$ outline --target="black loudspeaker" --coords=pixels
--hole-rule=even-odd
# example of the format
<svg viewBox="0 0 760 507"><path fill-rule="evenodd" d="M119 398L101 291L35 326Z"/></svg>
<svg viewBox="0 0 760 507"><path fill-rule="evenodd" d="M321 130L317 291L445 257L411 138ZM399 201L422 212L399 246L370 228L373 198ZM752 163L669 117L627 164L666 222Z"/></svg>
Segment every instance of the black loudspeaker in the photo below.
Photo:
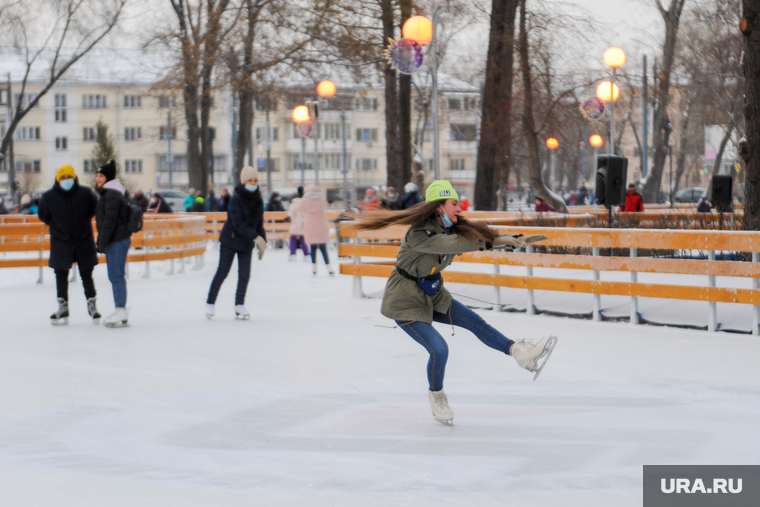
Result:
<svg viewBox="0 0 760 507"><path fill-rule="evenodd" d="M628 159L624 157L612 155L600 155L597 159L597 165L594 195L596 204L604 205L608 208L625 204Z"/></svg>
<svg viewBox="0 0 760 507"><path fill-rule="evenodd" d="M712 191L711 200L716 209L720 212L730 212L732 205L732 182L733 178L729 175L712 175Z"/></svg>

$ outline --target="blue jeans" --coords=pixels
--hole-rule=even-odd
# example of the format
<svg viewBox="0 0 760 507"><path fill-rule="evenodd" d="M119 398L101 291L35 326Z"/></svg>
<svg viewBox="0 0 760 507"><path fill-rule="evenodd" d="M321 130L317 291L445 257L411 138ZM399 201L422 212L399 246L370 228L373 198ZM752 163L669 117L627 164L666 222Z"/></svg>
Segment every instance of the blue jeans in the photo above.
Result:
<svg viewBox="0 0 760 507"><path fill-rule="evenodd" d="M236 253L238 257L238 282L235 300L235 305L244 305L245 298L250 277L252 256L253 250L237 251L232 248L220 245L220 252L219 265L209 290L207 301L208 304L215 304L220 289L230 270Z"/></svg>
<svg viewBox="0 0 760 507"><path fill-rule="evenodd" d="M432 325L418 321L395 321L399 326L416 341L426 348L430 355L427 367L427 373L430 391L440 391L443 387L443 382L448 354L448 346L444 339ZM449 315L434 311L433 318L434 322L461 327L470 331L486 345L505 354L509 354L509 348L514 342L489 325L483 318L463 304L453 299Z"/></svg>
<svg viewBox="0 0 760 507"><path fill-rule="evenodd" d="M326 265L330 263L326 245L327 244L310 244L311 252L311 257L312 263L316 263L317 249L322 253L322 256Z"/></svg>
<svg viewBox="0 0 760 507"><path fill-rule="evenodd" d="M125 271L127 256L131 243L131 238L125 238L125 239L110 243L105 248L107 269L109 281L111 282L115 306L117 308L126 308L127 298L127 288L125 275Z"/></svg>

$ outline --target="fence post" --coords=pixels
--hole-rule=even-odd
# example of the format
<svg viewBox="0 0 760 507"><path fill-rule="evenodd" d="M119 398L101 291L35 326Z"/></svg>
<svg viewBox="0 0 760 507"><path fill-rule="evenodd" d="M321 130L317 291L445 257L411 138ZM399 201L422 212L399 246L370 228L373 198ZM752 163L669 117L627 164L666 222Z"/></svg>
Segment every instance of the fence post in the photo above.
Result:
<svg viewBox="0 0 760 507"><path fill-rule="evenodd" d="M179 268L178 273L184 273L185 271L185 262L184 251L186 247L187 246L183 243L178 243L181 248L183 254L179 259ZM184 236L185 234L185 229L179 229L179 233L180 237Z"/></svg>
<svg viewBox="0 0 760 507"><path fill-rule="evenodd" d="M717 331L717 304L713 301L709 301L708 322L708 331L713 332ZM708 287L716 287L716 276L712 275L708 275ZM714 250L708 250L708 261L715 261L716 256Z"/></svg>
<svg viewBox="0 0 760 507"><path fill-rule="evenodd" d="M631 296L631 308L630 323L634 325L639 324L639 302L637 296ZM630 275L631 277L631 282L636 283L638 280L637 276L637 272L631 271ZM637 257L637 248L630 248L630 257L633 259Z"/></svg>
<svg viewBox="0 0 760 507"><path fill-rule="evenodd" d="M150 248L149 246L144 245L144 251L147 258L145 262L146 268L142 278L150 278L151 274L150 269L150 262L149 258ZM143 241L150 238L150 235L146 230L143 234Z"/></svg>
<svg viewBox="0 0 760 507"><path fill-rule="evenodd" d="M760 305L753 305L753 323L752 334L758 336L756 335L760 335ZM752 262L756 263L760 262L760 252L752 252ZM760 278L753 278L753 288L757 290L760 289Z"/></svg>
<svg viewBox="0 0 760 507"><path fill-rule="evenodd" d="M169 275L173 275L175 271L174 252L176 250L176 246L173 242L169 247L169 248L172 253L172 257L170 260L170 270L166 273ZM174 236L174 230L168 231L165 230L162 237L167 238L167 236L172 237Z"/></svg>
<svg viewBox="0 0 760 507"><path fill-rule="evenodd" d="M597 293L594 293L593 308L593 321L601 321L601 295ZM600 281L600 270L593 270L593 281ZM600 247L592 247L592 255L595 257L599 257L600 251Z"/></svg>
<svg viewBox="0 0 760 507"><path fill-rule="evenodd" d="M361 298L365 297L362 288L362 283L361 276L355 275L353 281L353 297L357 298ZM353 262L355 266L361 264L361 259L358 255L354 255ZM354 244L359 247L361 240L357 235L354 239Z"/></svg>
<svg viewBox="0 0 760 507"><path fill-rule="evenodd" d="M41 234L37 237L40 244L39 258L40 262L39 271L39 276L37 284L43 284L43 271L44 273L43 265L44 237L45 235Z"/></svg>
<svg viewBox="0 0 760 507"><path fill-rule="evenodd" d="M496 311L502 311L501 296L501 286L494 284L495 292L495 301L496 305L494 309ZM500 274L500 264L494 264L494 272L496 275Z"/></svg>
<svg viewBox="0 0 760 507"><path fill-rule="evenodd" d="M534 292L532 289L528 289L528 295L527 306L526 311L528 315L535 315L535 309ZM533 267L528 265L527 270L527 276L532 278L533 274ZM532 245L526 245L526 253L529 254L533 253L533 249Z"/></svg>

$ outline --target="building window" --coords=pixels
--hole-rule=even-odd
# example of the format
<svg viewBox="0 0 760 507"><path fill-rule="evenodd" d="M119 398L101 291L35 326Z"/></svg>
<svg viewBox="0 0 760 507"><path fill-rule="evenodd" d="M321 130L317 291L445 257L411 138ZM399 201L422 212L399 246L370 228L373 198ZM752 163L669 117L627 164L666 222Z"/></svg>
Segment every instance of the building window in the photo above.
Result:
<svg viewBox="0 0 760 507"><path fill-rule="evenodd" d="M356 167L357 171L371 171L377 169L377 159L363 158L356 160Z"/></svg>
<svg viewBox="0 0 760 507"><path fill-rule="evenodd" d="M88 109L101 109L106 108L106 95L102 94L87 94L83 96L83 108Z"/></svg>
<svg viewBox="0 0 760 507"><path fill-rule="evenodd" d="M59 151L67 150L67 137L56 137L55 140L55 144L56 150L61 150Z"/></svg>
<svg viewBox="0 0 760 507"><path fill-rule="evenodd" d="M84 159L83 164L83 168L84 172L89 174L93 174L97 171L98 167L97 163L95 159Z"/></svg>
<svg viewBox="0 0 760 507"><path fill-rule="evenodd" d="M8 94L7 90L0 90L0 105L8 106Z"/></svg>
<svg viewBox="0 0 760 507"><path fill-rule="evenodd" d="M141 139L141 127L125 127L124 136L124 140L134 140Z"/></svg>
<svg viewBox="0 0 760 507"><path fill-rule="evenodd" d="M41 167L40 160L32 160L18 159L15 161L16 171L18 173L22 172L29 173L29 172L40 173L41 171Z"/></svg>
<svg viewBox="0 0 760 507"><path fill-rule="evenodd" d="M451 98L449 99L448 100L448 109L451 110L461 110L462 108L462 102L460 99L456 98Z"/></svg>
<svg viewBox="0 0 760 507"><path fill-rule="evenodd" d="M373 111L377 110L378 102L377 98L357 97L354 102L354 109L358 111Z"/></svg>
<svg viewBox="0 0 760 507"><path fill-rule="evenodd" d="M23 141L24 140L40 140L40 127L26 126L20 126L16 128L14 135L15 140Z"/></svg>
<svg viewBox="0 0 760 507"><path fill-rule="evenodd" d="M159 141L163 141L167 140L167 136L166 134L167 130L166 126L162 126L160 127L159 128ZM172 126L171 131L171 139L176 139L176 126Z"/></svg>
<svg viewBox="0 0 760 507"><path fill-rule="evenodd" d="M174 95L160 95L159 98L159 108L176 108L176 101Z"/></svg>
<svg viewBox="0 0 760 507"><path fill-rule="evenodd" d="M255 131L256 139L257 142L262 142L266 141L266 127L257 127ZM278 141L278 127L273 127L275 128L271 128L272 136L272 141Z"/></svg>
<svg viewBox="0 0 760 507"><path fill-rule="evenodd" d="M141 96L132 94L133 95L124 95L124 108L141 108Z"/></svg>
<svg viewBox="0 0 760 507"><path fill-rule="evenodd" d="M66 94L55 94L55 109L54 113L55 117L55 122L62 122L62 123L67 121L66 100Z"/></svg>
<svg viewBox="0 0 760 507"><path fill-rule="evenodd" d="M273 98L263 97L259 97L255 99L255 109L258 111L276 111L277 107L277 100Z"/></svg>
<svg viewBox="0 0 760 507"><path fill-rule="evenodd" d="M124 169L126 173L142 173L142 159L125 159Z"/></svg>
<svg viewBox="0 0 760 507"><path fill-rule="evenodd" d="M465 170L465 160L462 158L452 158L451 161L451 165L450 167L452 171L461 171Z"/></svg>
<svg viewBox="0 0 760 507"><path fill-rule="evenodd" d="M328 139L337 140L342 139L342 131L340 123L323 123L324 131L324 139ZM347 136L350 131L350 126L346 126Z"/></svg>
<svg viewBox="0 0 760 507"><path fill-rule="evenodd" d="M475 125L467 124L450 124L450 141L475 141L476 134L476 130Z"/></svg>
<svg viewBox="0 0 760 507"><path fill-rule="evenodd" d="M378 135L377 129L364 129L356 128L356 140L359 141L368 142L373 141L377 141Z"/></svg>
<svg viewBox="0 0 760 507"><path fill-rule="evenodd" d="M27 108L32 101L33 101L37 94L31 93L24 93L23 95L19 94L14 94L14 103L12 104L14 108L18 107L19 103L19 99L21 99L21 103L20 107L23 109ZM39 100L34 106L34 108L40 108Z"/></svg>
<svg viewBox="0 0 760 507"><path fill-rule="evenodd" d="M338 170L342 170L343 166L343 157L341 153L334 153L330 154L324 154L324 163L323 167L326 169ZM347 154L346 166L349 168L351 167L351 155Z"/></svg>
<svg viewBox="0 0 760 507"><path fill-rule="evenodd" d="M97 128L95 127L84 127L83 130L83 140L86 141L94 141L96 140L97 132Z"/></svg>

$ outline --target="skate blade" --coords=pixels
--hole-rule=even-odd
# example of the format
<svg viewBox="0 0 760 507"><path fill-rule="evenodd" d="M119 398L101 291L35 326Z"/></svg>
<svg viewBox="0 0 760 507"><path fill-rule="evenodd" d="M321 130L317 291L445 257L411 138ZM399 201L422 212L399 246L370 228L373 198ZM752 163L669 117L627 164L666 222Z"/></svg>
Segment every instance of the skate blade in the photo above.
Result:
<svg viewBox="0 0 760 507"><path fill-rule="evenodd" d="M237 320L249 320L250 316L251 315L245 315L237 314L236 317Z"/></svg>
<svg viewBox="0 0 760 507"><path fill-rule="evenodd" d="M68 317L63 317L65 318L57 319L51 319L51 324L55 326L68 324Z"/></svg>
<svg viewBox="0 0 760 507"><path fill-rule="evenodd" d="M207 312L206 317L210 320L215 316L212 314L208 314Z"/></svg>
<svg viewBox="0 0 760 507"><path fill-rule="evenodd" d="M129 326L128 321L124 320L124 321L112 323L105 323L105 327L114 328L127 327Z"/></svg>
<svg viewBox="0 0 760 507"><path fill-rule="evenodd" d="M535 360L537 361L543 358L543 360L540 365L539 364L535 370L534 381L535 381L541 372L544 366L548 360L558 340L557 336L552 336L548 341L546 346L544 349L544 353Z"/></svg>
<svg viewBox="0 0 760 507"><path fill-rule="evenodd" d="M440 423L447 426L453 426L453 420L445 420L439 419L434 417L435 420Z"/></svg>
<svg viewBox="0 0 760 507"><path fill-rule="evenodd" d="M97 317L99 318L93 318L93 324L98 325L101 323L101 318Z"/></svg>

